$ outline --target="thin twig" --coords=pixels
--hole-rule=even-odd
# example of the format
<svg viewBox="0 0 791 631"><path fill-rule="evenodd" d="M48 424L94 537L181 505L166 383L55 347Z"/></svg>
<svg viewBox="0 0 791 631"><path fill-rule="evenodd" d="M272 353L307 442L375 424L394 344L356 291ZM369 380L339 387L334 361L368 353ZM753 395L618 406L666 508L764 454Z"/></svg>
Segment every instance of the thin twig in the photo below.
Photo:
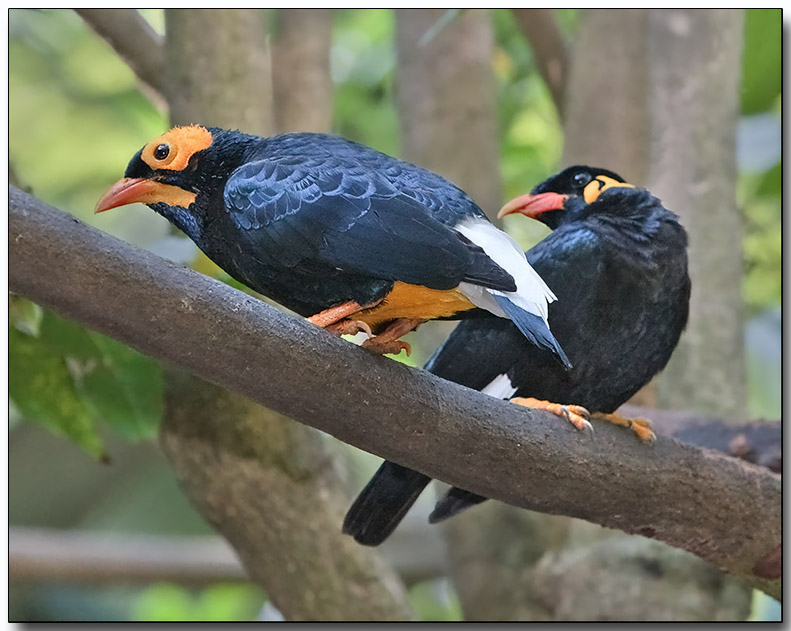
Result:
<svg viewBox="0 0 791 631"><path fill-rule="evenodd" d="M77 583L101 585L124 583L150 583L156 581L167 581L185 584L204 584L228 581L250 581L229 542L218 536L177 536L46 529L14 526L9 529L9 575L12 580L42 583ZM406 584L443 575L446 564L439 529L431 527L426 520L422 525L404 524L383 549L384 556L390 559Z"/></svg>

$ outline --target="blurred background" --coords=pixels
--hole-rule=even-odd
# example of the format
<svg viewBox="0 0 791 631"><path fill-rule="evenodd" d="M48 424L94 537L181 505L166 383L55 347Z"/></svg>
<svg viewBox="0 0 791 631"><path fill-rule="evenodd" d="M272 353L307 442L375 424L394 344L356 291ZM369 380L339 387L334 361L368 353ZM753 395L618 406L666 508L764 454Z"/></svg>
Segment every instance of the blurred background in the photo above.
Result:
<svg viewBox="0 0 791 631"><path fill-rule="evenodd" d="M693 296L722 305L712 321L694 304L690 327L668 371L640 395L639 404L697 411L736 421L780 418L781 288L781 12L777 10L688 11L476 10L267 10L248 15L245 11L9 10L9 181L99 229L230 283L230 279L160 217L141 205L94 217L93 206L139 148L176 122L212 123L228 114L242 130L261 134L300 130L329 131L440 172L469 192L493 218L503 202L525 192L566 164L587 162L614 170L636 184L647 186L681 216L692 237ZM195 491L163 453L156 441L171 386L161 365L13 295L9 305L9 436L10 620L22 621L83 620L270 620L321 615L277 610L275 591L295 587L248 579L232 548L195 509ZM492 619L634 619L629 609L568 612L546 597L539 603L510 602L545 570L548 550L562 560L561 546L540 533L563 530L563 548L576 549L613 533L591 535L590 524L542 521L528 512L492 506L443 529L425 524L434 496L427 492L394 536L369 563L403 581L395 591L403 616L427 620ZM721 581L691 604L670 597L656 604L665 619L779 619L778 603ZM315 433L290 437L296 450L307 443L335 462L338 496L350 499L380 463L377 458ZM199 82L223 84L223 67L202 57L241 65L254 57L263 65L225 91L261 104L248 121L217 97L200 94ZM420 366L454 326L448 323L429 323L410 338L412 357L396 359ZM546 227L516 218L503 226L526 249L545 236ZM717 190L702 197L696 182L717 182ZM532 527L534 545L525 549L519 539ZM667 573L665 581L699 580ZM325 581L345 581L341 569Z"/></svg>

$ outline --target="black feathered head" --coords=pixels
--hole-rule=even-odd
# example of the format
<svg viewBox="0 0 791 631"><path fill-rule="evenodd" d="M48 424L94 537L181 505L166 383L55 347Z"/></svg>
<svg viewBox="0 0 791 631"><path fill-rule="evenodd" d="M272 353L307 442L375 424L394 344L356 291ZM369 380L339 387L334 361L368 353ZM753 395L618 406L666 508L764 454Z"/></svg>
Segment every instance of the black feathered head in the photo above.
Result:
<svg viewBox="0 0 791 631"><path fill-rule="evenodd" d="M593 206L604 192L612 189L625 188L634 189L633 185L626 183L622 177L611 171L597 167L579 166L572 166L551 177L535 187L529 194L520 196L510 201L499 211L498 218L513 213L519 213L541 221L553 229L564 222L578 219L583 215L594 210Z"/></svg>

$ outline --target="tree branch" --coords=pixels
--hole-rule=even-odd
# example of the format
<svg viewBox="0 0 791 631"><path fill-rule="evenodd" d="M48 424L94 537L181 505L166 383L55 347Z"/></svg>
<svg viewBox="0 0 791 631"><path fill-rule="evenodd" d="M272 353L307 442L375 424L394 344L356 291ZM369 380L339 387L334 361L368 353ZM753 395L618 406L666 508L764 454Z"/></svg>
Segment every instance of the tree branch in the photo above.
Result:
<svg viewBox="0 0 791 631"><path fill-rule="evenodd" d="M250 578L226 539L219 536L178 536L62 530L41 528L11 527L9 531L9 576L12 581L105 585L109 583L135 583L146 584L157 581L167 581L193 585L221 582L248 582ZM416 528L399 528L382 551L407 584L441 576L446 563L439 529L431 527L427 522Z"/></svg>
<svg viewBox="0 0 791 631"><path fill-rule="evenodd" d="M513 9L512 12L530 46L540 74L547 85L556 107L562 119L564 111L565 87L568 75L569 59L569 53L567 44L558 24L552 9Z"/></svg>
<svg viewBox="0 0 791 631"><path fill-rule="evenodd" d="M689 445L717 450L727 454L767 468L776 473L782 473L782 432L781 421L756 420L735 424L722 419L705 417L691 412L644 408L631 405L625 405L620 408L619 413L630 418L643 417L651 419L656 433L671 437Z"/></svg>
<svg viewBox="0 0 791 631"><path fill-rule="evenodd" d="M135 9L75 9L85 22L100 36L123 58L139 79L157 94L158 98L163 99L164 87L164 46L163 39Z"/></svg>
<svg viewBox="0 0 791 631"><path fill-rule="evenodd" d="M420 370L369 353L228 286L106 235L10 186L9 207L10 289L78 322L316 428L360 448L475 492L525 508L578 517L612 528L651 537L689 551L775 597L780 597L781 493L780 475L713 451L698 449L661 437L650 447L636 444L630 434L605 424L597 425L595 437L580 435L548 413L523 409L441 379Z"/></svg>

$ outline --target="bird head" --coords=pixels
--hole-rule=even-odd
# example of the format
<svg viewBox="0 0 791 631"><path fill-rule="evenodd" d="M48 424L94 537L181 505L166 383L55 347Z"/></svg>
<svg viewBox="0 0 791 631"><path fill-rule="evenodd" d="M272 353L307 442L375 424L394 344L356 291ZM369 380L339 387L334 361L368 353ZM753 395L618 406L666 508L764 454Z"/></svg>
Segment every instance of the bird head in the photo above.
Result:
<svg viewBox="0 0 791 631"><path fill-rule="evenodd" d="M564 223L580 219L596 210L595 204L606 191L621 189L634 189L633 185L626 183L618 174L605 169L583 166L572 166L553 176L538 185L529 193L513 199L504 206L498 214L500 218L513 213L518 213L543 222L553 230Z"/></svg>
<svg viewBox="0 0 791 631"><path fill-rule="evenodd" d="M133 156L127 167L123 178L114 184L99 200L95 209L96 213L134 203L145 203L179 225L187 214L196 212L196 198L221 193L222 185L229 174L244 161L244 149L254 138L238 132L192 125L174 128L152 140Z"/></svg>

